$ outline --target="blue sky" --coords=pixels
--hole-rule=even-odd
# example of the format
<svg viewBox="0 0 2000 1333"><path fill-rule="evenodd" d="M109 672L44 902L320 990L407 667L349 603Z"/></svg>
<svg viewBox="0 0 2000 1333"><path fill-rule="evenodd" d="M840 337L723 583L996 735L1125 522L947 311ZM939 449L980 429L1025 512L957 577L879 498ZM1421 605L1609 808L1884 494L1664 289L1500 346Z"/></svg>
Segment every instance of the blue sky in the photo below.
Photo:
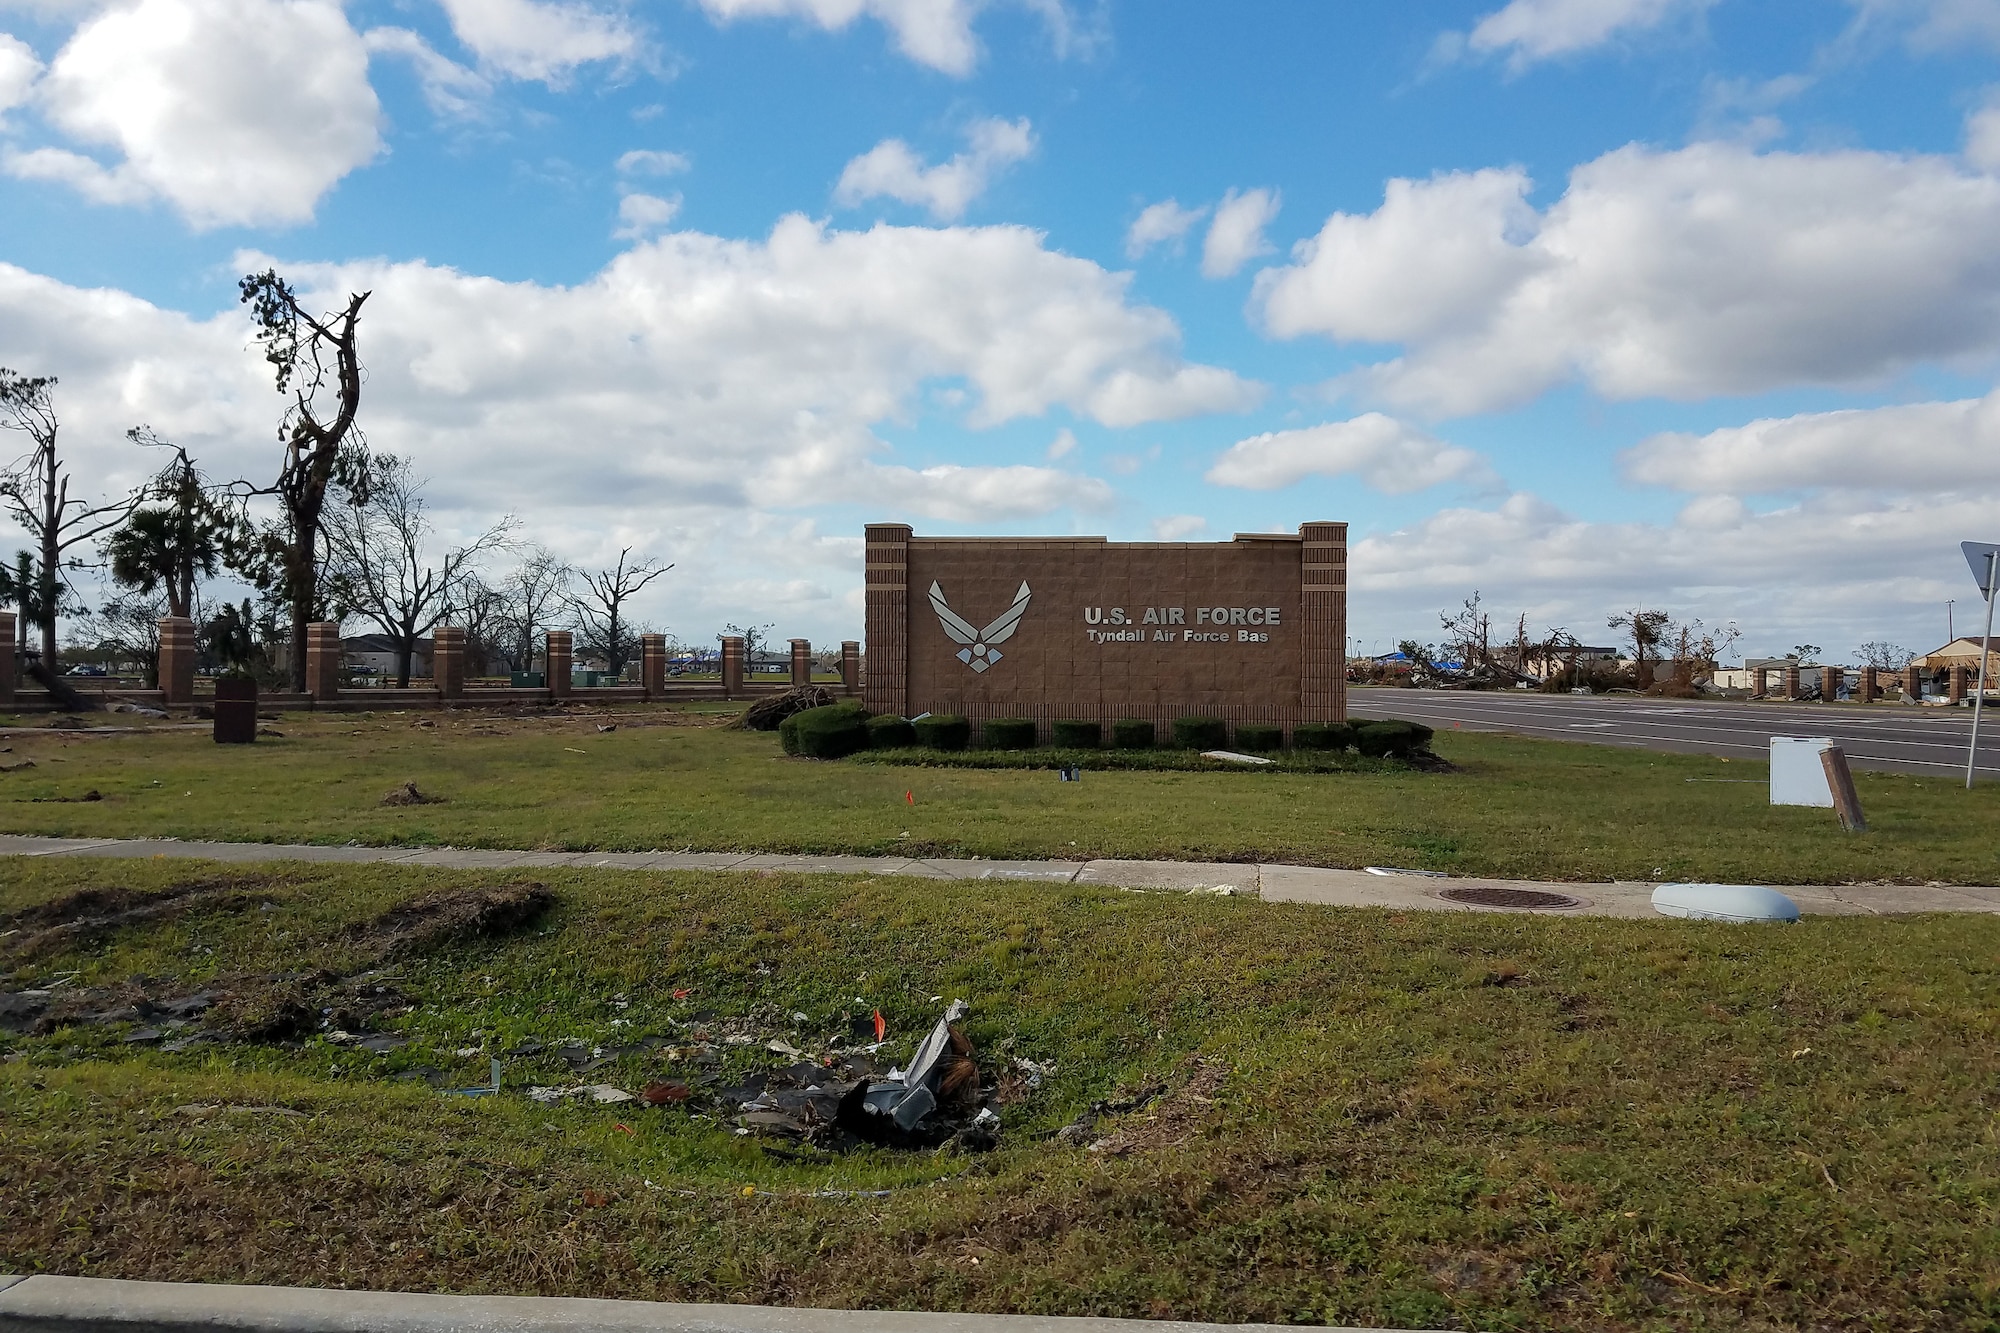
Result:
<svg viewBox="0 0 2000 1333"><path fill-rule="evenodd" d="M357 0L0 0L0 303L0 365L62 376L68 448L108 488L139 475L123 429L147 421L229 476L270 472L277 408L234 301L236 276L269 260L327 298L368 286L369 438L416 461L447 529L471 533L501 514L579 564L609 560L626 544L680 563L645 612L692 641L733 620L831 640L859 634L859 525L893 517L934 532L1082 532L1209 539L1329 517L1351 522L1358 646L1435 635L1437 613L1477 589L1497 612L1600 637L1605 616L1638 604L1745 629L1744 650L1942 640L1945 598L1970 601L1955 542L2000 529L2000 398L1989 404L2000 337L2000 0L1526 0L1423 4L885 0Z"/></svg>

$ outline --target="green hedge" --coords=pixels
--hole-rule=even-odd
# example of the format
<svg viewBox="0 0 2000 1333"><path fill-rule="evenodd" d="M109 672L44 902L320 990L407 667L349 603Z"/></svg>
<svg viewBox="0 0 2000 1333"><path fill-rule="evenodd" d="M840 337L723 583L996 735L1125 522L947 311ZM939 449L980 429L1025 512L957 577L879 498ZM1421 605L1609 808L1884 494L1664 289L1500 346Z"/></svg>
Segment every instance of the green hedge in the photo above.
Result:
<svg viewBox="0 0 2000 1333"><path fill-rule="evenodd" d="M1275 724L1243 723L1236 726L1234 741L1238 750L1250 753L1258 753L1278 750L1283 747L1283 728Z"/></svg>
<svg viewBox="0 0 2000 1333"><path fill-rule="evenodd" d="M1114 722L1112 728L1113 747L1120 750L1137 750L1152 749L1156 743L1156 732L1154 724L1150 720L1134 719L1121 719Z"/></svg>
<svg viewBox="0 0 2000 1333"><path fill-rule="evenodd" d="M1179 717L1173 721L1173 740L1178 749L1211 750L1224 748L1227 742L1226 725L1222 719L1202 717Z"/></svg>
<svg viewBox="0 0 2000 1333"><path fill-rule="evenodd" d="M1356 728L1356 745L1362 755L1373 757L1407 758L1425 750L1434 733L1431 728L1422 724L1402 719L1386 719L1361 723Z"/></svg>
<svg viewBox="0 0 2000 1333"><path fill-rule="evenodd" d="M1102 744L1102 724L1094 721L1060 720L1052 723L1051 732L1052 745L1059 749L1096 749Z"/></svg>
<svg viewBox="0 0 2000 1333"><path fill-rule="evenodd" d="M984 727L984 743L987 748L1001 750L1020 750L1034 748L1037 736L1037 725L1032 719L1018 718L997 718L988 720Z"/></svg>
<svg viewBox="0 0 2000 1333"><path fill-rule="evenodd" d="M971 732L969 720L959 715L932 715L912 720L912 725L918 744L927 748L944 751L959 751L967 748Z"/></svg>
<svg viewBox="0 0 2000 1333"><path fill-rule="evenodd" d="M1312 750L1338 752L1353 748L1356 740L1354 725L1346 722L1332 723L1307 723L1295 727L1292 734L1292 747L1296 750Z"/></svg>
<svg viewBox="0 0 2000 1333"><path fill-rule="evenodd" d="M786 752L819 759L837 759L869 747L868 713L859 705L844 703L805 710L787 719L780 728L782 746L787 729L791 734L791 743Z"/></svg>
<svg viewBox="0 0 2000 1333"><path fill-rule="evenodd" d="M895 714L884 714L868 718L869 747L875 749L888 749L914 747L917 743L916 731L910 722Z"/></svg>

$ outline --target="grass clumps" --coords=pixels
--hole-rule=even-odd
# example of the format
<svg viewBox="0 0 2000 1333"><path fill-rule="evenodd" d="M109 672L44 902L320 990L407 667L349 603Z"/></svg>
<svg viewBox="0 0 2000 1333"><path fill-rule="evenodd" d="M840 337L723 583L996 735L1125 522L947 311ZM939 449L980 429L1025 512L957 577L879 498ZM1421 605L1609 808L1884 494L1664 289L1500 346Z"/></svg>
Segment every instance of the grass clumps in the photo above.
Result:
<svg viewBox="0 0 2000 1333"><path fill-rule="evenodd" d="M1113 747L1119 750L1150 750L1156 745L1156 730L1152 721L1141 719L1119 719L1112 724Z"/></svg>
<svg viewBox="0 0 2000 1333"><path fill-rule="evenodd" d="M927 749L947 752L965 750L970 743L971 727L967 718L954 714L935 714L911 720L918 745Z"/></svg>
<svg viewBox="0 0 2000 1333"><path fill-rule="evenodd" d="M1211 750L1223 748L1227 744L1226 724L1222 719L1202 717L1178 717L1172 723L1172 732L1175 746L1182 749Z"/></svg>

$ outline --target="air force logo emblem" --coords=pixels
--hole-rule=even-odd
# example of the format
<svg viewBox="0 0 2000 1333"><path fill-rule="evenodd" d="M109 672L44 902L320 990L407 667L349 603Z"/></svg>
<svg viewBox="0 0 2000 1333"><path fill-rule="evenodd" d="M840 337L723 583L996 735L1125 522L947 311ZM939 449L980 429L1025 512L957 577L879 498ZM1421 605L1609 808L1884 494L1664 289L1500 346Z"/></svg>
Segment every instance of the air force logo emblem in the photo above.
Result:
<svg viewBox="0 0 2000 1333"><path fill-rule="evenodd" d="M1010 607L984 628L976 628L949 608L941 585L934 581L929 590L929 599L945 633L954 642L965 646L955 655L976 673L983 673L1003 656L993 645L1006 641L1014 634L1028 606L1031 594L1029 586L1025 581L1021 584Z"/></svg>

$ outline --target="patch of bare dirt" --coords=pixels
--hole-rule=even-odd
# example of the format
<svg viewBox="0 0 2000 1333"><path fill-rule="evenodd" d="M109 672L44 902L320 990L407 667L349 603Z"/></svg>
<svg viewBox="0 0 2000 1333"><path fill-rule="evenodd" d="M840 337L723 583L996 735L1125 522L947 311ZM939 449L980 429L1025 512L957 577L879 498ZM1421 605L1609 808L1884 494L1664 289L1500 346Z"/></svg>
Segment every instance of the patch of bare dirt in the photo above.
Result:
<svg viewBox="0 0 2000 1333"><path fill-rule="evenodd" d="M0 917L0 958L13 961L98 938L127 926L169 919L195 907L230 909L245 908L256 900L246 892L252 882L235 878L195 880L163 891L147 893L129 889L91 887Z"/></svg>
<svg viewBox="0 0 2000 1333"><path fill-rule="evenodd" d="M421 792L415 783L411 781L391 790L382 797L378 804L391 807L428 805L445 803L445 798Z"/></svg>
<svg viewBox="0 0 2000 1333"><path fill-rule="evenodd" d="M539 882L520 882L486 887L440 891L390 909L367 923L351 928L350 936L379 957L427 949L464 939L503 935L535 922L555 901L555 893Z"/></svg>

